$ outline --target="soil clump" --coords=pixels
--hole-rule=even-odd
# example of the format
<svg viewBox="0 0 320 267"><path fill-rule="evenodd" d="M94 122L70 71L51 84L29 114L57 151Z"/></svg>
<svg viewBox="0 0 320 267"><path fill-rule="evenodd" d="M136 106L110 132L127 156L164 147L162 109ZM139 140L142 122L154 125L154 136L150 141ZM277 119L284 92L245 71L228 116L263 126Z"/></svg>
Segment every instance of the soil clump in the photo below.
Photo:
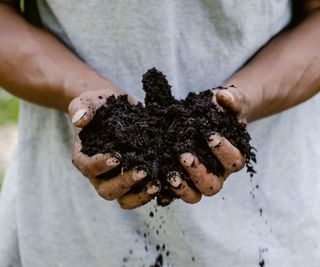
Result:
<svg viewBox="0 0 320 267"><path fill-rule="evenodd" d="M127 95L109 97L106 102L96 113L92 120L79 134L82 144L82 152L88 156L92 156L98 153L121 153L120 165L111 171L99 176L102 179L107 179L135 167L148 171L148 176L132 189L137 192L150 180L162 187L157 199L173 196L166 178L169 172L176 171L193 186L179 162L179 155L185 152L194 153L206 167L208 171L218 175L223 173L224 169L220 162L212 153L207 144L209 134L218 133L225 137L245 155L247 170L251 175L255 172L252 165L256 160L254 149L249 143L251 138L246 129L246 124L238 122L235 115L229 112L223 112L212 103L212 89L203 91L199 93L189 93L185 99L178 100L174 98L171 92L171 87L163 74L154 68L147 71L143 76L142 84L145 92L145 106L140 102L134 106L129 103Z"/></svg>

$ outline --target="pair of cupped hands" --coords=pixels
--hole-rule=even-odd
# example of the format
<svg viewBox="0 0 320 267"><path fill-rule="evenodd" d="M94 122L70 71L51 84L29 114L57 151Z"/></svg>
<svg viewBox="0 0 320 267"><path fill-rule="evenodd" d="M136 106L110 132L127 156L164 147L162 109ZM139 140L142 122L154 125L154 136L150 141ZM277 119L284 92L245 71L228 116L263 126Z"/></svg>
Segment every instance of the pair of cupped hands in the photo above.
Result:
<svg viewBox="0 0 320 267"><path fill-rule="evenodd" d="M142 180L147 177L148 173L144 169L134 168L106 180L96 177L111 170L119 165L121 161L121 154L102 154L100 153L90 157L81 152L82 147L79 133L92 119L95 113L100 107L106 103L106 99L112 95L118 96L124 94L119 88L111 90L98 90L85 92L71 102L68 109L73 124L76 128L76 135L73 149L72 162L90 182L101 197L107 200L113 200L117 199L121 207L125 209L133 209L148 203L160 190L159 185L149 182L145 186L140 192L132 192L131 188ZM208 146L212 152L222 164L225 170L224 174L219 176L213 173L208 172L206 166L200 162L196 155L192 154L187 151L179 156L179 161L192 182L194 186L190 186L177 172L168 173L167 180L171 189L176 197L181 199L185 202L191 204L200 201L202 195L207 196L212 196L220 191L226 178L232 173L237 171L243 168L245 164L245 158L236 147L235 147L224 137L215 132L208 139ZM240 89L233 86L227 88L223 87L213 90L213 103L222 110L227 110L233 112L237 117L239 121L245 122L249 104L248 98L245 93ZM173 199L163 197L161 201L163 205L169 204ZM131 96L129 99L130 103L135 104L136 102Z"/></svg>

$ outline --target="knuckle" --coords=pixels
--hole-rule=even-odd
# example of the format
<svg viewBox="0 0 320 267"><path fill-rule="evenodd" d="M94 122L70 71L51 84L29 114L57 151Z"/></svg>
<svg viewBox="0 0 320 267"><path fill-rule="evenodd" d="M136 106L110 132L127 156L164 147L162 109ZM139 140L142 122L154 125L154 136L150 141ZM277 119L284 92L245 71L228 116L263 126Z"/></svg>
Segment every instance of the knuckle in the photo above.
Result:
<svg viewBox="0 0 320 267"><path fill-rule="evenodd" d="M99 186L96 190L99 196L107 200L111 201L115 199L116 197L112 192L108 190L104 187L103 186Z"/></svg>
<svg viewBox="0 0 320 267"><path fill-rule="evenodd" d="M88 170L94 174L98 175L99 174L108 170L109 170L107 166L100 156L100 155L93 156L95 157L87 161L86 166L87 170Z"/></svg>
<svg viewBox="0 0 320 267"><path fill-rule="evenodd" d="M79 156L76 155L72 157L72 163L83 175L87 177L91 177L90 173L86 167L84 163Z"/></svg>
<svg viewBox="0 0 320 267"><path fill-rule="evenodd" d="M212 196L216 194L220 191L222 187L222 183L218 182L214 183L213 183L208 187L204 190L203 190L202 194L205 196Z"/></svg>
<svg viewBox="0 0 320 267"><path fill-rule="evenodd" d="M78 164L79 168L82 171L80 172L85 172L85 173L89 174L93 171L90 170L92 170L92 166L90 162L87 160L79 160Z"/></svg>
<svg viewBox="0 0 320 267"><path fill-rule="evenodd" d="M78 155L74 153L72 156L72 164L76 167L80 166L79 165L79 156Z"/></svg>

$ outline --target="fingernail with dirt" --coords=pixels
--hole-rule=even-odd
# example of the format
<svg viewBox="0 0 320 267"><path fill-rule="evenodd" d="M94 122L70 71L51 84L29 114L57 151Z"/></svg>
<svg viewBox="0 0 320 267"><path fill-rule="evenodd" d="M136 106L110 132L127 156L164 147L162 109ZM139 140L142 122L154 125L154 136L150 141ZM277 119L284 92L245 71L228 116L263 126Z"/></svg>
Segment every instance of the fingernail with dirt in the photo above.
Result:
<svg viewBox="0 0 320 267"><path fill-rule="evenodd" d="M120 153L116 152L115 152L111 155L116 158L120 161L122 157Z"/></svg>
<svg viewBox="0 0 320 267"><path fill-rule="evenodd" d="M78 122L82 117L83 119L83 116L87 113L87 109L81 109L77 111L72 118L72 123L74 124Z"/></svg>
<svg viewBox="0 0 320 267"><path fill-rule="evenodd" d="M118 158L114 157L111 157L106 160L106 165L112 167L118 166L120 163Z"/></svg>
<svg viewBox="0 0 320 267"><path fill-rule="evenodd" d="M180 157L182 163L185 167L189 167L193 165L192 164L194 163L194 158L192 154L190 153L183 153Z"/></svg>
<svg viewBox="0 0 320 267"><path fill-rule="evenodd" d="M133 173L132 177L134 181L139 181L146 177L148 174L145 170L141 169L136 169L132 171L134 172Z"/></svg>
<svg viewBox="0 0 320 267"><path fill-rule="evenodd" d="M215 133L211 135L208 139L208 144L211 149L218 147L221 143L221 136L217 133Z"/></svg>
<svg viewBox="0 0 320 267"><path fill-rule="evenodd" d="M182 181L180 176L178 172L173 172L169 174L167 180L173 188L178 188L181 184Z"/></svg>
<svg viewBox="0 0 320 267"><path fill-rule="evenodd" d="M159 192L159 188L160 190L159 186L158 186L154 184L150 185L147 187L147 194L152 195L153 195Z"/></svg>

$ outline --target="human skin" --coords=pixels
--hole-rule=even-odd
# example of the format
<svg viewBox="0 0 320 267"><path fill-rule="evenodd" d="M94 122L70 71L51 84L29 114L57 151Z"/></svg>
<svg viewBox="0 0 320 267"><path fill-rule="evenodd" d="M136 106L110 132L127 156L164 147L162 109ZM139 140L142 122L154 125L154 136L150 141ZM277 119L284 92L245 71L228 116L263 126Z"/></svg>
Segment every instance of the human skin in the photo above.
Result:
<svg viewBox="0 0 320 267"><path fill-rule="evenodd" d="M19 1L8 0L0 2L0 75L0 85L13 94L28 101L69 113L78 133L92 118L95 112L103 103L107 97L113 94L118 95L125 93L112 82L101 76L80 60L50 33L29 24L16 9ZM238 87L215 91L213 101L223 108L235 112L240 120L252 121L284 110L302 102L316 94L320 87L320 55L318 51L320 44L320 1L300 1L304 6L304 19L296 26L281 33L270 41L250 62L225 82L224 87L233 84ZM145 172L134 169L104 182L95 177L100 174L112 169L119 164L120 155L97 155L89 157L81 153L81 144L77 133L73 153L73 163L91 182L100 196L108 200L118 199L121 207L131 209L147 203L160 189L150 183L138 194L130 193L130 188L146 176ZM180 156L180 160L190 177L196 183L196 189L192 189L178 175L168 180L175 194L187 203L194 203L200 200L202 195L210 196L219 192L227 176L243 167L245 158L222 136L215 134L209 139L208 146L225 167L225 174L219 177L206 171L206 167L193 154L185 153ZM162 200L170 203L171 198Z"/></svg>

